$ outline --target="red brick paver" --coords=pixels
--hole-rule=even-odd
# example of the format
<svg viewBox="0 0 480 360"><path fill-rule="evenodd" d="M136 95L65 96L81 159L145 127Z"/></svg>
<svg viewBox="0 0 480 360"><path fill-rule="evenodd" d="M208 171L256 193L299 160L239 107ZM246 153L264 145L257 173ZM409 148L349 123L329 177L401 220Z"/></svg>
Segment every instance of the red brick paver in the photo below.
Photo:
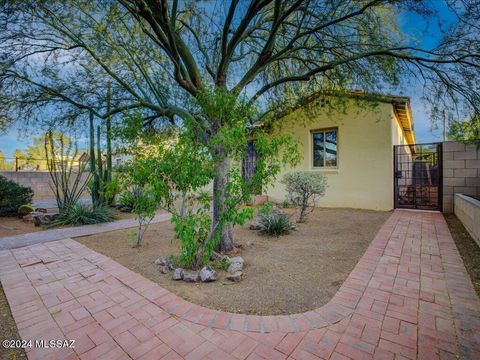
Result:
<svg viewBox="0 0 480 360"><path fill-rule="evenodd" d="M211 310L189 303L105 256L99 254L70 239L49 242L16 249L0 251L0 278L21 336L25 340L74 339L76 343L74 349L46 349L32 347L26 350L30 359L331 359L480 359L480 301L476 295L442 215L438 213L396 211L385 223L355 268L329 303L322 307L305 313L280 316L250 316Z"/></svg>

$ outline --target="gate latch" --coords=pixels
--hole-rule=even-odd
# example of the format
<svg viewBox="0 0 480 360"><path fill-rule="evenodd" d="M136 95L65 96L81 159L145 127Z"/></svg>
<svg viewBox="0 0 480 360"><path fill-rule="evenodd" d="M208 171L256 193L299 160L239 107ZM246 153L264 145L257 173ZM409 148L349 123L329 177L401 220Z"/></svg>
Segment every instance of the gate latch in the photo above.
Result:
<svg viewBox="0 0 480 360"><path fill-rule="evenodd" d="M403 176L402 171L395 171L395 177L398 178L403 178Z"/></svg>

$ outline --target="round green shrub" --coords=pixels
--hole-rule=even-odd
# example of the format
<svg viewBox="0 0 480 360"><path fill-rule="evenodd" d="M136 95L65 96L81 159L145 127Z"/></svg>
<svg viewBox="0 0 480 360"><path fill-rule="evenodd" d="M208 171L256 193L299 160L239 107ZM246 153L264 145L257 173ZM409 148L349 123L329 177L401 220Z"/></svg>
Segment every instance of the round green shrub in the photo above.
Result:
<svg viewBox="0 0 480 360"><path fill-rule="evenodd" d="M26 215L36 210L35 209L35 208L30 205L26 204L25 205L21 205L18 209L17 213L20 215Z"/></svg>
<svg viewBox="0 0 480 360"><path fill-rule="evenodd" d="M31 202L33 197L33 191L30 187L26 187L6 178L6 177L0 175L0 216L4 216L13 215L17 214L18 208L22 205L27 204Z"/></svg>

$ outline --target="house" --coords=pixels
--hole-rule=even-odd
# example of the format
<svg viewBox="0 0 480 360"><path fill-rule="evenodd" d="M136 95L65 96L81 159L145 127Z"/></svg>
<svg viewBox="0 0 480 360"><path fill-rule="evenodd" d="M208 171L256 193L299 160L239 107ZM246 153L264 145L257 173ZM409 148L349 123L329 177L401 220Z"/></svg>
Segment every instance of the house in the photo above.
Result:
<svg viewBox="0 0 480 360"><path fill-rule="evenodd" d="M325 197L321 198L318 205L322 207L342 207L378 210L390 210L394 208L394 145L410 145L416 143L409 97L371 94L360 92L350 92L341 96L326 94L313 96L300 107L293 109L273 124L272 134L290 134L299 141L300 151L303 157L299 165L294 168L286 168L279 175L274 185L264 191L272 201L281 202L286 199L286 192L281 180L286 172L297 170L321 172L327 176L328 186Z"/></svg>

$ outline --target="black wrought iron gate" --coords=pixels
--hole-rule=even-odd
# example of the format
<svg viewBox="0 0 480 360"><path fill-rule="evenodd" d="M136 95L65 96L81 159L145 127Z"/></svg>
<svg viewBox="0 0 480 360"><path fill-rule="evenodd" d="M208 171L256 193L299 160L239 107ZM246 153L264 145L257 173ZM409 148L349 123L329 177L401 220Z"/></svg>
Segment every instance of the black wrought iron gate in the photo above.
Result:
<svg viewBox="0 0 480 360"><path fill-rule="evenodd" d="M442 143L431 143L429 144L400 145L394 146L394 198L395 208L404 208L430 210L442 210Z"/></svg>

